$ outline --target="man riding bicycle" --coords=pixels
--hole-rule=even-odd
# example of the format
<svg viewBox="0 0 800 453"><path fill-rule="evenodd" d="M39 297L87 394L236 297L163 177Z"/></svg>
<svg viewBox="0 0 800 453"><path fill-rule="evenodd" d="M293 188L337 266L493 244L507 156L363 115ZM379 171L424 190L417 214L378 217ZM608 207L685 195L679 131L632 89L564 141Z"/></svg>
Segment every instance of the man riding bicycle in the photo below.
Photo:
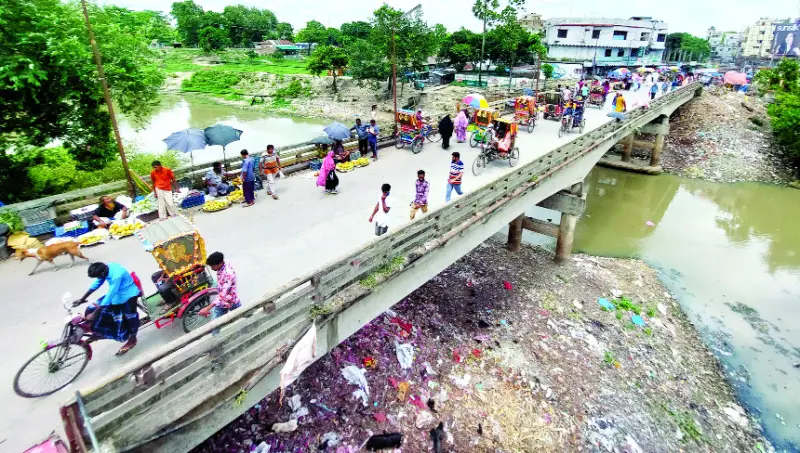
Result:
<svg viewBox="0 0 800 453"><path fill-rule="evenodd" d="M141 296L141 291L130 273L120 265L116 263L105 264L98 262L90 265L88 271L88 277L96 279L84 296L72 305L76 307L87 302L88 297L105 283L108 283L108 290L105 296L101 297L96 303L87 307L84 317L87 322L91 323L91 331L94 337L125 342L116 355L123 355L136 346L137 342L137 334L140 323L137 307L137 299Z"/></svg>

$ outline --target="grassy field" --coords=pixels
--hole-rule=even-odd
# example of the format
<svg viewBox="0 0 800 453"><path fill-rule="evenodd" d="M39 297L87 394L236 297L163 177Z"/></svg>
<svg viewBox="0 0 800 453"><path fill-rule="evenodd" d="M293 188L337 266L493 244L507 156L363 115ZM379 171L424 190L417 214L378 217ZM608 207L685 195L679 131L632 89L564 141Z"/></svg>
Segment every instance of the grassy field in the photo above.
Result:
<svg viewBox="0 0 800 453"><path fill-rule="evenodd" d="M253 59L248 58L245 51L239 50L231 50L211 56L203 55L199 49L166 49L159 51L163 69L168 73L175 72L191 72L203 70L223 71L247 73L262 72L285 75L298 74L309 74L302 59L286 58L281 61L272 61L265 57L261 57ZM196 58L210 64L197 64Z"/></svg>

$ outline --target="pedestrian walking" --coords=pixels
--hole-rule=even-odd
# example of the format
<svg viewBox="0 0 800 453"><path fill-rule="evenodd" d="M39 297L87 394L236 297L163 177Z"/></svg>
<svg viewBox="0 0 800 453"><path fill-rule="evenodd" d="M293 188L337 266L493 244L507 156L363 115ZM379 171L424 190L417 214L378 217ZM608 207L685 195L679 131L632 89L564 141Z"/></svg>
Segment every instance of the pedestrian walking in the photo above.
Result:
<svg viewBox="0 0 800 453"><path fill-rule="evenodd" d="M377 125L375 119L370 120L370 125L367 130L367 134L369 149L371 150L373 159L376 160L378 159L377 142L378 137L381 129Z"/></svg>
<svg viewBox="0 0 800 453"><path fill-rule="evenodd" d="M388 231L390 217L389 213L393 203L393 200L390 193L391 187L388 183L384 183L381 188L381 194L369 219L370 224L374 221L375 225L375 235L380 236L384 234Z"/></svg>
<svg viewBox="0 0 800 453"><path fill-rule="evenodd" d="M206 264L213 270L217 272L217 286L218 292L216 297L212 299L212 303L200 310L199 315L204 316L212 315L212 319L216 319L242 306L237 291L237 279L236 274L231 264L224 261L224 255L220 252L214 252L207 257ZM219 333L218 329L212 330L212 336Z"/></svg>
<svg viewBox="0 0 800 453"><path fill-rule="evenodd" d="M411 204L410 220L414 220L417 211L421 209L423 213L427 213L428 209L429 182L425 178L425 171L420 169L417 173L417 179L415 183L415 198Z"/></svg>
<svg viewBox="0 0 800 453"><path fill-rule="evenodd" d="M160 220L170 216L174 216L178 214L174 201L174 192L176 192L178 187L175 179L174 172L169 168L162 165L160 161L156 160L151 163L152 170L150 175L153 186L153 192L158 202L158 213Z"/></svg>
<svg viewBox="0 0 800 453"><path fill-rule="evenodd" d="M448 149L450 145L450 140L454 130L453 122L449 114L445 114L440 121L438 125L438 129L439 133L442 137L442 149Z"/></svg>
<svg viewBox="0 0 800 453"><path fill-rule="evenodd" d="M627 107L626 102L622 93L623 92L617 92L612 102L612 109L613 111L622 113L627 111Z"/></svg>
<svg viewBox="0 0 800 453"><path fill-rule="evenodd" d="M275 152L274 145L268 144L265 154L263 154L261 159L262 173L267 183L267 194L272 196L273 199L277 200L278 198L275 187L276 177L282 175L280 160L278 154Z"/></svg>
<svg viewBox="0 0 800 453"><path fill-rule="evenodd" d="M249 207L254 205L255 197L254 188L255 190L255 164L253 160L249 155L249 152L244 148L240 153L242 157L241 177L243 184L243 190L244 202L243 207Z"/></svg>
<svg viewBox="0 0 800 453"><path fill-rule="evenodd" d="M650 99L653 100L655 99L657 94L659 90L658 86L655 84L653 84L650 88Z"/></svg>
<svg viewBox="0 0 800 453"><path fill-rule="evenodd" d="M669 84L668 80L665 80L662 84L661 89L662 91L662 95L666 95L669 90L670 85Z"/></svg>
<svg viewBox="0 0 800 453"><path fill-rule="evenodd" d="M450 202L452 190L455 190L458 195L463 195L461 188L463 172L464 172L464 165L460 158L460 152L453 152L451 155L451 161L446 192L446 202Z"/></svg>
<svg viewBox="0 0 800 453"><path fill-rule="evenodd" d="M466 129L469 123L469 120L466 113L466 109L460 111L456 118L455 124L455 128L457 143L462 143L466 141L467 137L466 133Z"/></svg>
<svg viewBox="0 0 800 453"><path fill-rule="evenodd" d="M329 151L322 164L316 185L325 188L325 194L337 194L338 192L337 187L339 183L339 180L335 170L334 151Z"/></svg>
<svg viewBox="0 0 800 453"><path fill-rule="evenodd" d="M367 152L368 148L367 137L368 139L367 130L367 126L363 124L360 118L356 118L354 126L350 128L350 131L356 131L358 138L358 146L359 152L361 156L365 156Z"/></svg>

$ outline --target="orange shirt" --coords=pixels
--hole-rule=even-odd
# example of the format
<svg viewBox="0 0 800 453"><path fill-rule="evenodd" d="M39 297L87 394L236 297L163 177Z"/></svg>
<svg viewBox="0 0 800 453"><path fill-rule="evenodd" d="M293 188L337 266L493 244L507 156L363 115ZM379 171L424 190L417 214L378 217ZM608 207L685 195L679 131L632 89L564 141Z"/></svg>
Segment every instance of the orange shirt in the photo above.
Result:
<svg viewBox="0 0 800 453"><path fill-rule="evenodd" d="M172 189L172 180L174 179L174 175L172 170L166 167L162 167L160 171L153 170L150 175L154 188L169 191L173 190Z"/></svg>

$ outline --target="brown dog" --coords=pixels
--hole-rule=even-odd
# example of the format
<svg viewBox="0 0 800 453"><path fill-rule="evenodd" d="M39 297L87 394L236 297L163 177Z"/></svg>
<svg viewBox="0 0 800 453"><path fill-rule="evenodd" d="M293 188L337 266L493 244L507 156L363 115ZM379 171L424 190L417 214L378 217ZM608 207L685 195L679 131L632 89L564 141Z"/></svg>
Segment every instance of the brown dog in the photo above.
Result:
<svg viewBox="0 0 800 453"><path fill-rule="evenodd" d="M16 257L20 262L29 257L37 258L38 262L29 275L32 275L41 264L46 261L53 265L55 271L59 268L53 263L53 259L62 255L70 255L72 262L68 267L71 267L75 262L75 257L81 258L88 261L90 260L82 254L79 248L80 244L76 241L72 240L64 240L57 242L52 242L39 248L22 250L22 249L16 250Z"/></svg>

